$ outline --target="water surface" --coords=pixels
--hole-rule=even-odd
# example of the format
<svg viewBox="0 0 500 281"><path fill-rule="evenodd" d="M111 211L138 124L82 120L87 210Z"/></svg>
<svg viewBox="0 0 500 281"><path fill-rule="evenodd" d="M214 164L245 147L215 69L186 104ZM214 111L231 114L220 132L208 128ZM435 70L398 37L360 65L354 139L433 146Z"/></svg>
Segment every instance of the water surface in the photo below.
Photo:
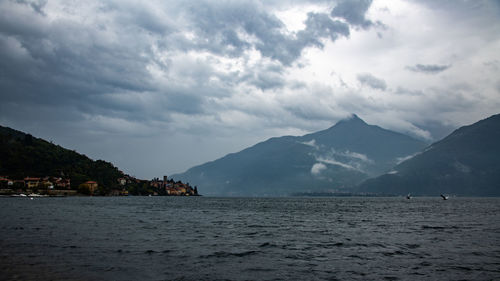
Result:
<svg viewBox="0 0 500 281"><path fill-rule="evenodd" d="M500 279L500 198L454 198L444 201L439 198L415 198L408 200L401 198L275 198L139 197L67 197L63 198L0 198L0 279L23 280L227 280L409 280L477 280Z"/></svg>

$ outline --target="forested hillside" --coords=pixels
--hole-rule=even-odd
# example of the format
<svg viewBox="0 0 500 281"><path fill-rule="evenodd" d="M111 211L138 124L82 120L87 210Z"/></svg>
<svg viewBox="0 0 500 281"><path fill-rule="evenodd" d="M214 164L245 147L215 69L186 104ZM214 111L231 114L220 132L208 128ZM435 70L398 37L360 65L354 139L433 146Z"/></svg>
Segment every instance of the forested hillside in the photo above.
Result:
<svg viewBox="0 0 500 281"><path fill-rule="evenodd" d="M91 180L96 181L103 189L108 190L118 185L117 179L125 175L112 164L101 160L94 161L86 156L24 133L5 127L0 126L0 175L9 177L13 179L21 179L28 176L34 177L55 176L65 177L71 179L71 186L75 189L82 183Z"/></svg>

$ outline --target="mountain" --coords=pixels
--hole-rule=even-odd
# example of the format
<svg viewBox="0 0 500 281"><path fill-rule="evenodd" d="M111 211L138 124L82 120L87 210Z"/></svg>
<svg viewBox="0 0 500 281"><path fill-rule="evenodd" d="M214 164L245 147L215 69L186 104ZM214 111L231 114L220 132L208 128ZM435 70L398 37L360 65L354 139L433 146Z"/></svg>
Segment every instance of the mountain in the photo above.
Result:
<svg viewBox="0 0 500 281"><path fill-rule="evenodd" d="M28 176L34 177L55 176L69 177L71 181L71 186L76 189L78 185L86 181L91 180L95 181L106 191L117 185L117 179L125 175L110 163L100 160L94 161L86 156L53 144L41 139L10 128L0 126L0 175L15 179L21 179Z"/></svg>
<svg viewBox="0 0 500 281"><path fill-rule="evenodd" d="M329 129L302 136L287 136L272 138L236 153L230 154L217 160L194 167L174 177L202 187L205 195L240 196L273 196L288 195L295 192L300 192L348 189L368 178L376 176L386 172L401 160L423 149L427 144L410 137L375 126L367 124L355 114L349 118L341 121Z"/></svg>
<svg viewBox="0 0 500 281"><path fill-rule="evenodd" d="M427 195L452 194L466 196L500 196L500 113L468 126L461 127L442 140L431 145L418 155L396 166L392 171L379 177L365 181L359 188L360 191L368 192L405 195L409 193L416 195Z"/></svg>

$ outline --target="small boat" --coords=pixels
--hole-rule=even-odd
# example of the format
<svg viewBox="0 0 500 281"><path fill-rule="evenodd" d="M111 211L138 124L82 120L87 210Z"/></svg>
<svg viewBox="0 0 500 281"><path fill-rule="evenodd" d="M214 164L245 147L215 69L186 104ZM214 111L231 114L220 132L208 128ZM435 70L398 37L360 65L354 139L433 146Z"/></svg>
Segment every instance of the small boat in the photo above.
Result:
<svg viewBox="0 0 500 281"><path fill-rule="evenodd" d="M35 197L47 197L47 195L43 195L35 193L32 193L27 196L32 198Z"/></svg>
<svg viewBox="0 0 500 281"><path fill-rule="evenodd" d="M409 193L406 197L406 199L409 199L407 200L411 199L411 194Z"/></svg>
<svg viewBox="0 0 500 281"><path fill-rule="evenodd" d="M446 196L442 194L439 196L441 196L443 200L448 200L448 196Z"/></svg>
<svg viewBox="0 0 500 281"><path fill-rule="evenodd" d="M22 193L20 194L16 194L10 196L12 197L27 197L27 195Z"/></svg>

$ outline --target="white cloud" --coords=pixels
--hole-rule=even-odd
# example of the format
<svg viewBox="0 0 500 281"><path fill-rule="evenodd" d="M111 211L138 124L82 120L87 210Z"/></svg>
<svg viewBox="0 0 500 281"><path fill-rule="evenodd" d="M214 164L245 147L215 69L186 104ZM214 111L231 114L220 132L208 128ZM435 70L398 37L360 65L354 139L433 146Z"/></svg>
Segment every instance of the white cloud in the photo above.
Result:
<svg viewBox="0 0 500 281"><path fill-rule="evenodd" d="M400 157L396 158L396 165L397 165L408 160L413 158L414 157L420 153L416 153L416 154L409 155L402 157Z"/></svg>
<svg viewBox="0 0 500 281"><path fill-rule="evenodd" d="M334 159L335 158L330 158L318 157L316 160L322 163L334 165L342 167L347 169L358 170L358 169L348 164L344 163L341 162Z"/></svg>
<svg viewBox="0 0 500 281"><path fill-rule="evenodd" d="M319 150L319 146L316 143L315 139L313 139L309 141L301 142L301 143L307 146L313 147L313 148L317 150L318 148Z"/></svg>
<svg viewBox="0 0 500 281"><path fill-rule="evenodd" d="M359 160L360 160L363 162L372 164L374 161L364 154L355 152L351 152L347 150L348 151L340 152L336 152L336 154L354 159Z"/></svg>
<svg viewBox="0 0 500 281"><path fill-rule="evenodd" d="M326 165L322 163L315 163L311 168L311 174L315 176L316 176L320 175L322 171L327 169Z"/></svg>

